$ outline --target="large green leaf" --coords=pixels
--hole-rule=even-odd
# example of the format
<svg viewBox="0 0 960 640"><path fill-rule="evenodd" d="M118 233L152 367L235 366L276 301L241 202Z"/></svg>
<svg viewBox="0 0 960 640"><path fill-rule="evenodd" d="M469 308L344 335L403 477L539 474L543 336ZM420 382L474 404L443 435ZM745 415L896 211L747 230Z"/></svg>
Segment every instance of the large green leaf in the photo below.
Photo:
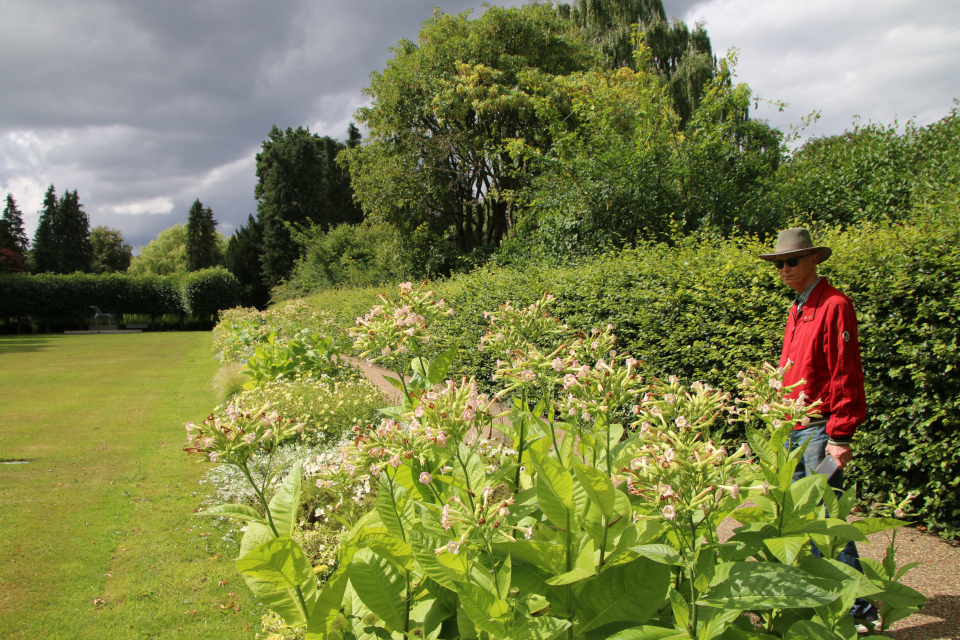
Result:
<svg viewBox="0 0 960 640"><path fill-rule="evenodd" d="M792 526L783 532L786 534L795 534L822 535L860 542L867 541L862 532L853 522L849 524L843 521L832 518L824 518L816 520L804 522L797 526Z"/></svg>
<svg viewBox="0 0 960 640"><path fill-rule="evenodd" d="M880 580L883 591L875 595L874 598L881 601L886 605L898 608L907 608L918 607L927 602L927 598L922 594L911 588L901 583L894 582L890 580Z"/></svg>
<svg viewBox="0 0 960 640"><path fill-rule="evenodd" d="M390 562L369 549L362 549L355 554L351 565L349 578L364 605L381 618L392 630L402 631L404 627L405 609L403 598L406 587L406 577Z"/></svg>
<svg viewBox="0 0 960 640"><path fill-rule="evenodd" d="M241 504L223 504L214 506L201 512L196 513L195 515L209 516L228 517L254 522L264 523L265 519L257 510L247 505Z"/></svg>
<svg viewBox="0 0 960 640"><path fill-rule="evenodd" d="M579 632L583 633L597 627L614 622L630 622L642 624L660 607L667 595L672 571L668 566L640 557L627 563L608 567L587 583L578 598L578 611L581 622Z"/></svg>
<svg viewBox="0 0 960 640"><path fill-rule="evenodd" d="M528 620L521 626L509 632L507 638L514 640L553 640L559 636L570 627L570 622L553 617L547 616L538 616Z"/></svg>
<svg viewBox="0 0 960 640"><path fill-rule="evenodd" d="M459 346L455 344L434 359L430 364L426 372L426 376L431 384L442 384L452 363L455 359Z"/></svg>
<svg viewBox="0 0 960 640"><path fill-rule="evenodd" d="M565 530L569 527L568 517L572 522L575 507L573 492L573 479L570 473L556 461L531 449L531 459L538 472L537 485L537 495L541 508L546 516L555 527Z"/></svg>
<svg viewBox="0 0 960 640"><path fill-rule="evenodd" d="M579 459L574 459L573 469L578 479L591 500L598 506L608 521L612 521L616 514L616 499L614 486L609 475L597 469L585 466Z"/></svg>
<svg viewBox="0 0 960 640"><path fill-rule="evenodd" d="M565 568L565 551L563 546L556 542L519 539L512 543L506 542L496 543L492 545L495 550L510 554L514 558L523 562L533 565L549 574L560 574Z"/></svg>
<svg viewBox="0 0 960 640"><path fill-rule="evenodd" d="M683 557L671 545L657 544L650 544L631 547L630 550L642 556L662 564L676 566L685 566L686 562Z"/></svg>
<svg viewBox="0 0 960 640"><path fill-rule="evenodd" d="M277 587L272 581L255 577L251 575L243 575L243 579L257 600L276 613L289 625L300 625L306 622L298 603L290 595L287 589ZM240 559L244 558L260 546L276 539L271 531L267 526L254 522L248 524L240 543Z"/></svg>
<svg viewBox="0 0 960 640"><path fill-rule="evenodd" d="M343 602L346 589L349 582L349 566L341 567L330 577L321 590L316 602L313 607L306 632L305 640L328 640L330 632L339 615Z"/></svg>
<svg viewBox="0 0 960 640"><path fill-rule="evenodd" d="M881 531L901 527L910 523L892 518L870 517L851 522L850 525L856 528L865 536Z"/></svg>
<svg viewBox="0 0 960 640"><path fill-rule="evenodd" d="M313 575L311 564L295 541L289 538L276 538L265 543L252 551L236 562L236 567L239 572L262 580L266 580L281 588L294 589Z"/></svg>
<svg viewBox="0 0 960 640"><path fill-rule="evenodd" d="M270 501L269 505L274 525L280 537L292 537L295 528L297 512L300 506L301 476L300 465L299 461L293 464L287 476L276 493Z"/></svg>
<svg viewBox="0 0 960 640"><path fill-rule="evenodd" d="M424 532L410 531L409 536L414 556L420 569L429 577L444 587L450 590L456 590L455 582L466 578L465 574L443 564L439 560L434 550L445 545L448 541L436 536Z"/></svg>
<svg viewBox="0 0 960 640"><path fill-rule="evenodd" d="M412 549L410 544L398 538L391 536L379 536L368 540L364 543L366 547L371 549L378 555L390 561L400 570L409 571L413 569L414 565L414 559Z"/></svg>
<svg viewBox="0 0 960 640"><path fill-rule="evenodd" d="M497 598L494 594L482 587L467 582L460 582L456 584L461 606L477 628L499 637L504 635L507 621L513 616L508 602Z"/></svg>
<svg viewBox="0 0 960 640"><path fill-rule="evenodd" d="M682 633L674 628L659 627L650 625L644 625L631 628L623 629L608 635L595 636L589 633L584 636L587 640L688 640L690 636L686 633Z"/></svg>
<svg viewBox="0 0 960 640"><path fill-rule="evenodd" d="M771 553L782 563L788 565L792 565L797 556L804 546L809 544L807 536L794 536L767 538L763 540L764 544Z"/></svg>
<svg viewBox="0 0 960 640"><path fill-rule="evenodd" d="M796 622L792 625L784 636L784 640L838 640L838 636L831 630L815 622L808 620L801 620Z"/></svg>
<svg viewBox="0 0 960 640"><path fill-rule="evenodd" d="M754 453L764 462L772 466L776 464L777 458L777 453L770 445L765 437L760 431L755 428L747 426L746 431L746 435L747 441Z"/></svg>
<svg viewBox="0 0 960 640"><path fill-rule="evenodd" d="M804 571L784 565L756 562L737 562L717 565L717 577L720 582L701 595L698 605L746 610L804 608L824 605L837 599L838 595L818 587L807 579Z"/></svg>
<svg viewBox="0 0 960 640"><path fill-rule="evenodd" d="M377 498L377 511L381 520L391 534L401 539L405 539L405 532L411 528L410 524L413 516L412 507L409 503L407 491L397 482L389 480L386 473L381 473Z"/></svg>

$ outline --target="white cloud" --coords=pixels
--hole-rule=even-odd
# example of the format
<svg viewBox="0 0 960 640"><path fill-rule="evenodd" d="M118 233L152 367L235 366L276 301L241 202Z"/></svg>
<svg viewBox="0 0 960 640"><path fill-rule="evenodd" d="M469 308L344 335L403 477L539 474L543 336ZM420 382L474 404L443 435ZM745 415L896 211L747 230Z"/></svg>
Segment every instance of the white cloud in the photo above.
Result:
<svg viewBox="0 0 960 640"><path fill-rule="evenodd" d="M174 207L174 202L171 198L160 197L147 200L116 205L105 208L105 212L128 215L170 213Z"/></svg>
<svg viewBox="0 0 960 640"><path fill-rule="evenodd" d="M850 128L853 116L886 124L915 117L919 124L927 124L945 116L960 93L960 85L955 80L960 61L960 3L940 0L919 3L905 0L847 0L841 3L824 0L791 1L716 0L699 4L686 14L687 21L704 19L716 51L721 53L732 47L739 49L738 77L765 99L786 101L791 106L782 114L762 108L759 114L783 129L814 110L821 112L821 120L807 133L833 135Z"/></svg>

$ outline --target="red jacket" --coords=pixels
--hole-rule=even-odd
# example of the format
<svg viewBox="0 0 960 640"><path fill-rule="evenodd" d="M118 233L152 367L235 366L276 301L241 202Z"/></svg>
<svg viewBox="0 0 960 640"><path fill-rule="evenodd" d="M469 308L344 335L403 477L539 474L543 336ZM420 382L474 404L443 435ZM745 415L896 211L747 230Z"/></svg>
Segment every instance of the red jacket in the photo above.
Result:
<svg viewBox="0 0 960 640"><path fill-rule="evenodd" d="M812 291L798 317L795 304L791 307L786 327L780 365L784 367L789 359L794 364L785 374L784 385L791 385L803 378L807 382L789 395L794 398L802 390L810 400L823 400L818 412L829 418L825 429L832 442L848 445L856 429L866 419L866 405L856 318L851 299L830 285L824 277Z"/></svg>

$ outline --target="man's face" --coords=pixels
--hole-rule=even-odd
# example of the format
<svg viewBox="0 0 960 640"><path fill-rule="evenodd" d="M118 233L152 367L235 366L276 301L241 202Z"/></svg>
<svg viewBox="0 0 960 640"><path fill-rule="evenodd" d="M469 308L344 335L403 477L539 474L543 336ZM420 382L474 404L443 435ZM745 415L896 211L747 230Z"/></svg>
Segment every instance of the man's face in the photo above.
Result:
<svg viewBox="0 0 960 640"><path fill-rule="evenodd" d="M819 254L815 253L798 258L796 266L790 266L789 261L784 261L783 267L777 270L784 284L794 289L797 293L801 293L807 289L816 279L817 275L817 265L819 261Z"/></svg>

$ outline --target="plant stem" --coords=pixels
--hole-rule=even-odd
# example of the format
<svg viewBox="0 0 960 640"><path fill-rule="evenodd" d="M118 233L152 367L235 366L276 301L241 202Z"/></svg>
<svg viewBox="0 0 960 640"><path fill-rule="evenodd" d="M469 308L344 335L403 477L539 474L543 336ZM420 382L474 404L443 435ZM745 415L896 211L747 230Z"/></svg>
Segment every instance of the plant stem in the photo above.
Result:
<svg viewBox="0 0 960 640"><path fill-rule="evenodd" d="M245 475L261 503L264 507L269 526L275 537L280 537L279 533L272 519L272 514L263 492L257 485L253 479L245 462L237 465Z"/></svg>
<svg viewBox="0 0 960 640"><path fill-rule="evenodd" d="M517 469L515 477L515 483L517 492L521 490L520 481L522 461L524 451L525 439L525 432L526 418L525 414L521 414L520 431L518 447ZM526 408L526 389L524 388L522 395L523 406Z"/></svg>

